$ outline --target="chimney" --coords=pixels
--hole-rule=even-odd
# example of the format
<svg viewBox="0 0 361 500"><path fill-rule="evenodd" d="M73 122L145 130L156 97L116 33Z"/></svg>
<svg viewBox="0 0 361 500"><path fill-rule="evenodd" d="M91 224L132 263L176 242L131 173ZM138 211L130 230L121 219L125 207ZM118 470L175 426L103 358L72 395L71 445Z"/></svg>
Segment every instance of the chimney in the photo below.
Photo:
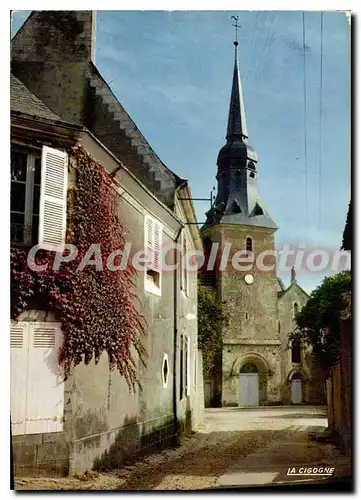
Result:
<svg viewBox="0 0 361 500"><path fill-rule="evenodd" d="M94 56L95 14L93 11L33 11L27 20L15 36L11 45L11 54L12 60L28 62L26 61L32 61L43 62L48 60L57 61L92 61Z"/></svg>
<svg viewBox="0 0 361 500"><path fill-rule="evenodd" d="M15 36L11 44L11 68L13 73L40 99L51 109L62 118L69 121L82 124L84 120L84 109L86 98L86 82L89 65L94 62L95 12L91 11L33 11L27 20Z"/></svg>

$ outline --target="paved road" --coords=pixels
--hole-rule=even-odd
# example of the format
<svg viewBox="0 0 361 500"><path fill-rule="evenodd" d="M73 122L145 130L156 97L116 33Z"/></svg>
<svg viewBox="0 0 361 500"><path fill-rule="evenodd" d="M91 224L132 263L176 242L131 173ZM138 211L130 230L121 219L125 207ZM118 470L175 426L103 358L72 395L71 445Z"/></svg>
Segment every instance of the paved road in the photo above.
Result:
<svg viewBox="0 0 361 500"><path fill-rule="evenodd" d="M326 408L307 406L294 406L290 407L255 408L251 409L216 409L207 411L207 417L206 421L209 429L215 430L250 431L280 431L269 441L246 456L234 461L217 480L216 487L235 487L265 485L289 482L295 483L324 481L333 476L347 476L351 473L349 460L341 455L332 444L322 444L310 438L310 433L321 433L327 428Z"/></svg>
<svg viewBox="0 0 361 500"><path fill-rule="evenodd" d="M301 467L306 468L325 467L334 468L335 475L346 475L350 473L348 460L341 456L332 444L321 444L310 439L310 432L324 432L327 426L326 407L302 406L287 407L227 408L206 410L204 423L190 448L175 454L174 460L166 462L160 467L133 477L123 485L123 489L144 490L171 490L227 488L281 484L288 482L297 483L305 481L312 483L327 480L330 476L288 476L287 471L294 468L293 474L298 474Z"/></svg>
<svg viewBox="0 0 361 500"><path fill-rule="evenodd" d="M296 475L291 476L287 475L288 469L294 469L293 473L298 474L300 468L333 467L336 476L350 476L350 463L330 444L320 443L310 439L310 432L323 432L327 427L326 409L322 407L302 406L288 407L227 408L206 410L204 423L197 433L184 441L181 447L152 455L139 461L132 466L105 474L90 476L80 481L75 478L44 479L22 478L16 479L16 489L78 489L101 490L197 490L272 485L289 482L296 483L301 481L314 483L329 480L330 476L305 477Z"/></svg>

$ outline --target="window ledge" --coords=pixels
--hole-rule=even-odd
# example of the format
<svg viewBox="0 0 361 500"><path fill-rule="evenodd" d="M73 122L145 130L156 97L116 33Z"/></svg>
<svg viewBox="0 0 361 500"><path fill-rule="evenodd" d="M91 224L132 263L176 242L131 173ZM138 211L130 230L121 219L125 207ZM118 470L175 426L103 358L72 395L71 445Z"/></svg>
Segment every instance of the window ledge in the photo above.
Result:
<svg viewBox="0 0 361 500"><path fill-rule="evenodd" d="M161 289L155 285L155 284L150 281L146 279L145 280L145 284L144 289L145 291L154 295L161 296Z"/></svg>

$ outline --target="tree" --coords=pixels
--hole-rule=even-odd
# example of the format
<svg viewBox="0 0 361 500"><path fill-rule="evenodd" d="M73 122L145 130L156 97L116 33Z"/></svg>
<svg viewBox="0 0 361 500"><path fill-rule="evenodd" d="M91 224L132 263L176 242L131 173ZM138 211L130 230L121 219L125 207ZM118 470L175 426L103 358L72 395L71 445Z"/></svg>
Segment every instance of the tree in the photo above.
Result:
<svg viewBox="0 0 361 500"><path fill-rule="evenodd" d="M344 271L333 276L325 278L320 286L312 292L309 300L302 310L296 317L296 329L289 336L291 340L298 340L312 346L314 355L324 370L329 371L338 360L340 335L340 320L344 315L346 310L349 317L351 314L350 302L351 292L351 275L349 271Z"/></svg>

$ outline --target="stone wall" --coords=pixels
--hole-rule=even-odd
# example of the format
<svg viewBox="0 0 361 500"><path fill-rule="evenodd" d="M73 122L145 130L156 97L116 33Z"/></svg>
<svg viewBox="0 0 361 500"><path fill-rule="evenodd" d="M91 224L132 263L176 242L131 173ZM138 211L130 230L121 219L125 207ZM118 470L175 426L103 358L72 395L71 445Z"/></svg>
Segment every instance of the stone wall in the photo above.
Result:
<svg viewBox="0 0 361 500"><path fill-rule="evenodd" d="M245 250L247 237L252 237L253 251L256 259L260 252L274 249L274 231L250 226L226 225L218 225L203 231L203 236L208 237L214 242L219 242L221 249L226 248L226 243L232 243L225 268L217 271L217 283L216 288L217 300L224 301L229 322L223 334L223 352L222 369L223 373L222 390L222 405L239 405L239 375L241 366L246 363L251 362L255 364L259 370L260 396L260 405L277 404L280 400L281 370L280 347L280 341L277 328L277 282L275 270L267 271L258 269L254 266L250 269L237 269L232 264L232 259L236 252ZM252 284L247 284L244 279L246 274L252 274L254 279ZM267 266L274 261L272 256L264 261Z"/></svg>
<svg viewBox="0 0 361 500"><path fill-rule="evenodd" d="M69 444L65 432L55 433L24 435L12 436L12 443L14 458L14 471L15 475L20 476L50 474L63 476L69 474Z"/></svg>
<svg viewBox="0 0 361 500"><path fill-rule="evenodd" d="M223 387L222 402L223 406L238 406L240 400L239 396L240 384L240 369L246 363L252 363L257 367L259 375L259 401L260 405L278 404L280 399L279 388L281 383L280 356L280 347L278 344L270 345L264 345L260 344L256 345L229 344L225 343L223 351Z"/></svg>
<svg viewBox="0 0 361 500"><path fill-rule="evenodd" d="M278 339L277 326L277 283L275 271L261 271L254 266L252 270L242 270L234 269L232 265L232 256L238 251L246 249L246 238L251 236L253 243L253 250L255 257L261 252L274 249L274 237L272 232L264 229L245 226L220 226L222 247L228 242L232 243L231 251L226 269L220 274L221 299L226 302L230 322L226 333L225 340L235 340L243 342L246 340L263 341ZM253 284L246 284L244 278L246 274L252 274L254 279Z"/></svg>
<svg viewBox="0 0 361 500"><path fill-rule="evenodd" d="M327 382L328 425L330 429L338 435L340 445L343 452L348 455L352 455L352 430L353 426L352 417L353 412L352 393L352 323L350 319L348 320L341 320L340 325L341 329L339 353L339 360L333 369L330 377Z"/></svg>
<svg viewBox="0 0 361 500"><path fill-rule="evenodd" d="M293 363L291 353L291 345L289 341L289 334L295 329L294 312L294 304L297 303L299 312L307 302L308 296L297 283L293 283L286 291L280 294L278 302L278 316L280 332L280 336L282 343L282 402L285 404L291 404L291 381L292 373L298 372L302 374L303 378L303 402L311 404L325 404L325 384L320 367L312 355L312 348L304 345L301 348L301 363Z"/></svg>
<svg viewBox="0 0 361 500"><path fill-rule="evenodd" d="M33 12L15 36L11 44L11 71L22 82L55 113L63 120L85 126L154 193L167 205L173 208L176 183L181 180L161 162L144 138L136 125L115 96L94 65L94 36L95 18L93 11L43 11Z"/></svg>
<svg viewBox="0 0 361 500"><path fill-rule="evenodd" d="M86 75L94 50L94 29L95 21L92 11L41 11L32 13L11 42L11 67L14 74L41 100L52 110L63 119L71 122L84 123L87 89L85 83Z"/></svg>

